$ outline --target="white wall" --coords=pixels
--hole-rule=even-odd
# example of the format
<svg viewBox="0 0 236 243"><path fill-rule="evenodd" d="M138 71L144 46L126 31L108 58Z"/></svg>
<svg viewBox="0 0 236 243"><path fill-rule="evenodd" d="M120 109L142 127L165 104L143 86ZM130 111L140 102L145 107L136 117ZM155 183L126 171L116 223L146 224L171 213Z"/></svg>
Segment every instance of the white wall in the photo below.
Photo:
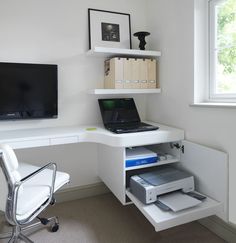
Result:
<svg viewBox="0 0 236 243"><path fill-rule="evenodd" d="M235 147L236 127L236 114L235 109L225 108L200 108L188 106L193 102L194 70L194 0L149 0L148 15L148 24L152 34L151 45L152 49L161 50L163 55L160 59L160 79L163 92L159 95L150 97L147 103L147 115L148 119L184 129L186 135L186 139L224 151L229 154L229 217L231 222L236 224L236 195L235 191L236 179L235 173L236 169L236 151ZM211 168L212 172L212 176L214 176L214 168Z"/></svg>
<svg viewBox="0 0 236 243"><path fill-rule="evenodd" d="M0 130L17 129L70 125L91 124L101 122L100 114L98 108L97 97L85 94L88 88L102 87L103 81L103 59L97 58L87 57L85 53L88 49L88 8L92 8L129 13L131 14L132 33L139 30L145 29L146 23L146 3L141 0L122 0L118 1L112 0L39 0L0 0L0 61L15 62L52 63L58 64L59 72L59 119L46 120L0 122ZM30 149L17 151L19 158L27 162L32 162L36 164L42 164L49 161L54 161L58 163L59 169L64 170L70 173L72 178L71 187L93 183L98 181L96 164L96 145L92 144L78 144L76 145L60 146ZM137 96L136 99L142 118L145 118L145 96ZM133 41L134 47L137 46L137 42Z"/></svg>

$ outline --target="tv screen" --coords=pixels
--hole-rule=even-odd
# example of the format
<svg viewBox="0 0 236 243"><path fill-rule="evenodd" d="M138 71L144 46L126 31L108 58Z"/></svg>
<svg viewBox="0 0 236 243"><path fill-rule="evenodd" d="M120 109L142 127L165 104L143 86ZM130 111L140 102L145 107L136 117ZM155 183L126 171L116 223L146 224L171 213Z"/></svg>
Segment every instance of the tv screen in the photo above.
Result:
<svg viewBox="0 0 236 243"><path fill-rule="evenodd" d="M57 102L58 96L57 65L40 64L10 63L0 63L0 120L19 119L51 118L56 118L58 113L58 107Z"/></svg>

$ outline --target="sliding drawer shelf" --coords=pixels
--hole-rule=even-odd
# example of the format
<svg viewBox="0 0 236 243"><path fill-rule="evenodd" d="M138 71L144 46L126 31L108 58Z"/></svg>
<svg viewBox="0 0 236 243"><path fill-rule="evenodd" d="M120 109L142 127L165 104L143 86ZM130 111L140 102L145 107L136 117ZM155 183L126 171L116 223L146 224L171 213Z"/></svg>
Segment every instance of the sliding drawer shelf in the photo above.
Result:
<svg viewBox="0 0 236 243"><path fill-rule="evenodd" d="M100 57L104 57L106 58L118 56L125 57L142 57L155 58L161 56L161 52L159 51L140 50L132 49L122 49L118 48L100 47L94 47L94 48L88 51L87 54L89 56Z"/></svg>
<svg viewBox="0 0 236 243"><path fill-rule="evenodd" d="M147 164L138 166L135 166L129 167L125 169L126 171L138 169L153 167L162 165L166 165L167 164L179 162L179 158L175 158L167 160L159 161L156 163Z"/></svg>
<svg viewBox="0 0 236 243"><path fill-rule="evenodd" d="M161 93L161 89L155 88L157 89L94 89L88 90L88 94L100 95L111 94L154 94Z"/></svg>
<svg viewBox="0 0 236 243"><path fill-rule="evenodd" d="M154 204L144 205L146 204L141 203L127 188L126 193L129 198L144 215L150 222L155 228L156 231L164 230L172 227L190 222L196 220L213 215L217 214L219 212L224 210L222 204L212 199L207 197L202 203L197 206L177 212L168 211L164 211L159 208Z"/></svg>

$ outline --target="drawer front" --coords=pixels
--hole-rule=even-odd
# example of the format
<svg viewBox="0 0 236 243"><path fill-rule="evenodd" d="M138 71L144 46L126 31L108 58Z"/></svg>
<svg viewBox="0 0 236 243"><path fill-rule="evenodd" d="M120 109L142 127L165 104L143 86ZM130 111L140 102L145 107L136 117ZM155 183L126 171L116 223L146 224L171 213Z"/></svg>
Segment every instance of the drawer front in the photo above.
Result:
<svg viewBox="0 0 236 243"><path fill-rule="evenodd" d="M68 144L74 143L78 143L79 141L78 136L67 136L69 137L65 137L51 138L50 140L50 144L53 145Z"/></svg>
<svg viewBox="0 0 236 243"><path fill-rule="evenodd" d="M33 140L30 140L18 141L6 143L8 144L14 149L32 148L34 147L49 146L50 144L49 139L37 139Z"/></svg>

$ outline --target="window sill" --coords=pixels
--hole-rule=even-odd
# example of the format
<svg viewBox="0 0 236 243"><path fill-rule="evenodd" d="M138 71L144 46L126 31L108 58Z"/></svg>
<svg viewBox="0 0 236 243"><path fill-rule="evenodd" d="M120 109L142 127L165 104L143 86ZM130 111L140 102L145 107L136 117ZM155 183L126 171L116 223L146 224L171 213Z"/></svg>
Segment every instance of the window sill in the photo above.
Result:
<svg viewBox="0 0 236 243"><path fill-rule="evenodd" d="M208 107L217 108L236 108L236 103L222 103L206 102L200 102L198 103L194 103L189 105L192 107L203 107L210 108Z"/></svg>

